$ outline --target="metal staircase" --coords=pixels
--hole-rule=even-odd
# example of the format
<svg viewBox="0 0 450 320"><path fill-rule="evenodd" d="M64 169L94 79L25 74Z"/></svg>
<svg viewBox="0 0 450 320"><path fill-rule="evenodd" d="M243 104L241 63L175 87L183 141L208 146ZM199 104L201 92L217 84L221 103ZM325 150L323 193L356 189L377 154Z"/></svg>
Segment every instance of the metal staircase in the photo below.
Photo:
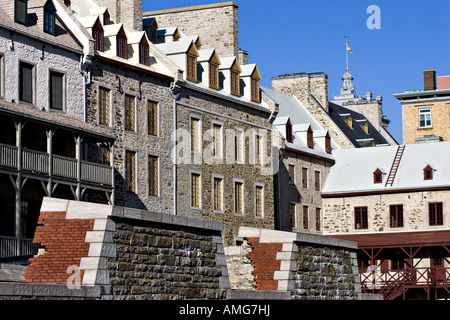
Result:
<svg viewBox="0 0 450 320"><path fill-rule="evenodd" d="M394 160L392 164L391 169L388 176L385 186L392 186L402 157L405 147L405 145L402 145L398 147Z"/></svg>

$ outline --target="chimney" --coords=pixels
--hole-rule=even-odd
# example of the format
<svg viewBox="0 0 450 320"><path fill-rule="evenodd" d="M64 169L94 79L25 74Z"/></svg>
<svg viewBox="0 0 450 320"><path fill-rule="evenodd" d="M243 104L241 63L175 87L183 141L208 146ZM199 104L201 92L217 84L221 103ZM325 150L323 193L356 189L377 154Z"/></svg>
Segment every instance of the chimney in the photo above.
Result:
<svg viewBox="0 0 450 320"><path fill-rule="evenodd" d="M239 65L244 65L248 64L248 52L242 49L239 49L238 54L238 59Z"/></svg>
<svg viewBox="0 0 450 320"><path fill-rule="evenodd" d="M424 72L423 70L424 78L424 89L425 91L436 90L436 72L433 70L425 70Z"/></svg>

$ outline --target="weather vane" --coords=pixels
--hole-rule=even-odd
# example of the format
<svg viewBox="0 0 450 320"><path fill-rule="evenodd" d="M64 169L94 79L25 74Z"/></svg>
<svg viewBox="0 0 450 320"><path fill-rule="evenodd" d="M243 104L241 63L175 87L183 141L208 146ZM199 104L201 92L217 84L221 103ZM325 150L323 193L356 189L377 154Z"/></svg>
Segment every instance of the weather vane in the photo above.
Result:
<svg viewBox="0 0 450 320"><path fill-rule="evenodd" d="M352 51L348 44L348 40L346 40L350 38L350 36L344 36L346 43L346 71L350 70L348 68L348 54L349 50L352 56Z"/></svg>

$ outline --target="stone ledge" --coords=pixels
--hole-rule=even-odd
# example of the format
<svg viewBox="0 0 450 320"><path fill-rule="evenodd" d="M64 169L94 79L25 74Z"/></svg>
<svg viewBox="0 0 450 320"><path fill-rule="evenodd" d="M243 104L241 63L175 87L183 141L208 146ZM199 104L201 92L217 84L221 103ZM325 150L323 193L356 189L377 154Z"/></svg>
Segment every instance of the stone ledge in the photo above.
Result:
<svg viewBox="0 0 450 320"><path fill-rule="evenodd" d="M243 290L233 290L227 290L227 300L291 300L290 292L286 291L277 291Z"/></svg>
<svg viewBox="0 0 450 320"><path fill-rule="evenodd" d="M101 292L100 286L82 286L78 289L69 289L66 285L52 284L21 283L13 283L5 282L0 284L0 296L25 296L48 297L73 297L96 298L100 298Z"/></svg>

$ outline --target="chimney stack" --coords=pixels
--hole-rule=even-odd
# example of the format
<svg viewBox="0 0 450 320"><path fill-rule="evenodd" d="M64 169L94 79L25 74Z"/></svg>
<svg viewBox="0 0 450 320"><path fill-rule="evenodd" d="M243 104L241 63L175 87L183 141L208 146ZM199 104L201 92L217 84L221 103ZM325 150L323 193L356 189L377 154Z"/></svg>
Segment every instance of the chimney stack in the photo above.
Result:
<svg viewBox="0 0 450 320"><path fill-rule="evenodd" d="M424 78L424 90L427 91L432 90L436 90L436 72L433 70L425 70L424 72L423 70Z"/></svg>

